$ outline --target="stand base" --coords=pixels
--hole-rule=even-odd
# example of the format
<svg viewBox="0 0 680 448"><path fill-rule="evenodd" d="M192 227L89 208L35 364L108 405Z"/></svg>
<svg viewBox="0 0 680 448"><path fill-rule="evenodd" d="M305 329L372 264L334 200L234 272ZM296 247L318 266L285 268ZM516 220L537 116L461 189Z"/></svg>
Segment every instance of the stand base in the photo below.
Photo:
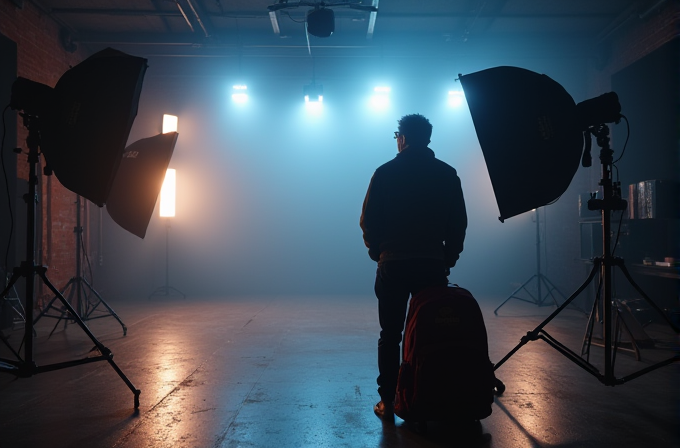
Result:
<svg viewBox="0 0 680 448"><path fill-rule="evenodd" d="M0 372L10 373L20 377L29 377L41 373L99 361L107 361L134 394L134 406L136 410L139 406L139 396L141 391L135 387L113 360L113 353L98 340L83 321L75 310L59 291L51 284L46 275L47 268L43 266L36 266L29 262L24 262L21 267L15 268L9 283L5 289L0 293L0 297L4 297L22 275L31 281L37 274L42 281L55 295L55 299L59 300L72 319L87 335L95 345L91 353L96 352L95 356L90 356L80 359L57 363L38 366L33 359L32 352L32 337L26 337L32 335L34 331L34 321L29 317L26 321L25 335L26 344L25 351L26 355L22 358L19 352L13 349L5 338L0 339L15 355L16 359L0 359Z"/></svg>
<svg viewBox="0 0 680 448"><path fill-rule="evenodd" d="M83 277L72 277L60 292L62 296L71 288L68 298L69 303L74 303L74 291L76 295L75 305L79 312L79 317L84 321L108 317L114 317L120 324L123 330L123 335L127 335L127 327L115 312L104 300L94 288ZM34 324L42 317L54 318L58 320L50 334L52 334L61 320L67 319L65 325L68 321L67 314L66 308L56 308L53 303L59 299L56 295L44 308L38 317L34 320ZM91 302L89 294L84 294L85 301L81 296L80 291L84 285L97 299L96 303ZM99 306L102 305L107 309L107 313L103 314L93 315ZM60 315L49 314L49 310L55 310Z"/></svg>
<svg viewBox="0 0 680 448"><path fill-rule="evenodd" d="M164 297L173 296L180 296L184 299L187 298L185 294L173 287L167 285L159 287L148 296L148 300L156 296L166 296Z"/></svg>
<svg viewBox="0 0 680 448"><path fill-rule="evenodd" d="M531 277L513 292L494 310L494 314L497 315L498 310L510 300L515 299L536 305L540 307L543 306L550 296L555 307L559 307L559 304L553 292L557 292L561 296L563 300L566 300L566 296L544 275L539 272ZM535 279L538 284L538 293L536 296L526 288ZM529 300L516 294L523 290L528 294L531 299ZM541 292L541 285L543 285L548 292L544 295Z"/></svg>
<svg viewBox="0 0 680 448"><path fill-rule="evenodd" d="M494 371L502 365L522 347L530 341L543 340L573 362L594 376L605 385L614 386L623 384L661 367L680 361L680 353L621 378L617 378L614 374L615 353L617 346L615 342L612 352L608 352L608 347L605 346L605 356L610 364L605 363L605 370L603 375L596 367L560 342L545 331L544 327L562 311L579 295L583 292L603 266L608 270L615 266L621 270L628 281L641 295L664 319L675 332L680 334L680 330L648 296L641 289L634 281L623 263L623 259L611 257L594 258L593 267L587 279L563 304L533 330L528 332L525 336L521 338L520 343L495 365ZM582 348L582 353L588 352L592 340L587 340ZM612 330L608 323L604 328L604 332ZM593 309L597 309L598 301L597 299ZM611 316L607 316L605 322L609 322ZM590 321L588 331L592 331Z"/></svg>

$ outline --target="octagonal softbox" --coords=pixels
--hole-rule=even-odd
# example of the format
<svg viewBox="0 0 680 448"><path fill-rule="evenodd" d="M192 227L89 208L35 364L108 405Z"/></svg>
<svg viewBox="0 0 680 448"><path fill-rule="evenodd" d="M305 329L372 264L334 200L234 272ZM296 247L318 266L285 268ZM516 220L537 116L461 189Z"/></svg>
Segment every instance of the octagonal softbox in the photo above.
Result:
<svg viewBox="0 0 680 448"><path fill-rule="evenodd" d="M498 206L501 221L552 202L559 198L567 188L578 168L583 148L583 135L577 118L575 102L562 86L547 76L516 67L497 67L466 75L460 75L460 79L484 156Z"/></svg>

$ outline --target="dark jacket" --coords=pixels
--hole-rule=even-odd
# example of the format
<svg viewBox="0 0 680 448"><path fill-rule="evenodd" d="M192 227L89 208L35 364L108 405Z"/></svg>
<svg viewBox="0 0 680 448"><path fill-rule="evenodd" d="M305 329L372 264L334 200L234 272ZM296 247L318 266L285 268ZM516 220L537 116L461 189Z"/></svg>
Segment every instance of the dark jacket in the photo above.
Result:
<svg viewBox="0 0 680 448"><path fill-rule="evenodd" d="M459 177L453 167L435 158L434 152L426 147L410 147L397 154L395 158L379 167L373 175L364 201L360 223L365 244L368 248L371 259L380 262L390 260L417 258L443 259L449 267L453 267L463 249L467 220L465 205Z"/></svg>

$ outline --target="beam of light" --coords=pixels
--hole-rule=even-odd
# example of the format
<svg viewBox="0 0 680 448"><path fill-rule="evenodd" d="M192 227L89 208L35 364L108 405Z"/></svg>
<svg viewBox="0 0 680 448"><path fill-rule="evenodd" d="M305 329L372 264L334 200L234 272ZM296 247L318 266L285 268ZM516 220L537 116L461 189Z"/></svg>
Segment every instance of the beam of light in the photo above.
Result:
<svg viewBox="0 0 680 448"><path fill-rule="evenodd" d="M176 169L167 169L166 175L160 192L160 217L174 217L175 215L176 182Z"/></svg>
<svg viewBox="0 0 680 448"><path fill-rule="evenodd" d="M232 100L239 104L245 104L248 100L247 85L234 85L232 88Z"/></svg>
<svg viewBox="0 0 680 448"><path fill-rule="evenodd" d="M173 115L165 114L163 115L162 130L162 134L173 132L178 132L178 117Z"/></svg>

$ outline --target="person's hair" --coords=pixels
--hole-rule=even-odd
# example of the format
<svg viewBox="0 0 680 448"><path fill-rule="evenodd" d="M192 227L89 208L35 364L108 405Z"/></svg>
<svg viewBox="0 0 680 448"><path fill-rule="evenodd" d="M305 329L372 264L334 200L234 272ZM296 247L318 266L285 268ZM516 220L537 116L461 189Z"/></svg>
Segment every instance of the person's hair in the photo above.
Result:
<svg viewBox="0 0 680 448"><path fill-rule="evenodd" d="M429 144L432 132L432 125L428 119L422 115L418 114L410 114L402 117L398 122L398 132L406 137L407 142L413 145L421 145L425 146Z"/></svg>

